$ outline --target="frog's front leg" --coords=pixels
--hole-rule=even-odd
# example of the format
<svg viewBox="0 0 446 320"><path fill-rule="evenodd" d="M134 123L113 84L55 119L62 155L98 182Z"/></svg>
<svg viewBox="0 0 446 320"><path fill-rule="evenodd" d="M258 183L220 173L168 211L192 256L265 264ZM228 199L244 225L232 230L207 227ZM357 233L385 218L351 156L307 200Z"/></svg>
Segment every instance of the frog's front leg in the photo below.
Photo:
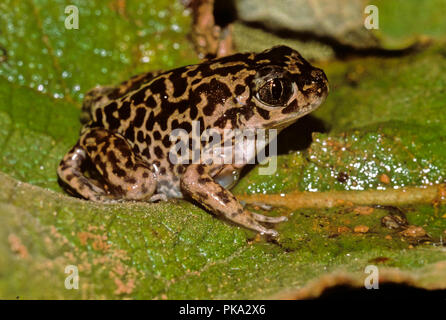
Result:
<svg viewBox="0 0 446 320"><path fill-rule="evenodd" d="M113 199L136 200L145 200L150 198L153 194L156 188L156 182L155 177L149 166L140 160L134 153L127 141L119 135L102 128L93 128L85 131L76 146L67 153L61 162L58 168L58 174L61 180L84 198L95 201L108 201ZM105 182L106 189L95 184L94 180L84 175L83 167L88 157Z"/></svg>
<svg viewBox="0 0 446 320"><path fill-rule="evenodd" d="M199 164L192 164L186 170L181 179L181 187L182 191L189 195L195 200L217 215L222 216L235 223L264 234L275 236L278 235L277 231L262 226L259 222L274 223L278 223L286 220L286 217L270 217L244 210L242 206L232 193L224 188L213 179L209 174L209 167Z"/></svg>

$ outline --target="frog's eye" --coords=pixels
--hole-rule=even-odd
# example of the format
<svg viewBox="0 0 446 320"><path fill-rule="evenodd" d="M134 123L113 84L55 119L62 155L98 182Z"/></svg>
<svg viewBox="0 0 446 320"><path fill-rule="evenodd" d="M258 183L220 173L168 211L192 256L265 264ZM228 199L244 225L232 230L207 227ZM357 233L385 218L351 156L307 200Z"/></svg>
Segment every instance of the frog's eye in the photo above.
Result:
<svg viewBox="0 0 446 320"><path fill-rule="evenodd" d="M266 104L273 106L282 106L286 104L289 100L292 94L292 86L291 82L286 79L280 78L275 78L268 81L262 86L258 89L257 94L258 99Z"/></svg>

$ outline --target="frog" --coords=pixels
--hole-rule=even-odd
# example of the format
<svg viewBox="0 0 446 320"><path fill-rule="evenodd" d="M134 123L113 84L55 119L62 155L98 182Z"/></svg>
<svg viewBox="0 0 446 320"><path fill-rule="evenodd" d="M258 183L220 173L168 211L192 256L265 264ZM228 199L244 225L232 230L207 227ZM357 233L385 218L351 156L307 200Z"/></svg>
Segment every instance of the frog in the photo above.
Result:
<svg viewBox="0 0 446 320"><path fill-rule="evenodd" d="M218 217L261 234L277 237L279 233L273 228L277 224L287 220L286 216L268 216L248 210L230 191L246 163L236 164L207 161L184 162L173 161L169 155L173 144L170 133L180 128L192 136L192 121L199 123L200 133L209 128L221 133L225 130L262 129L280 131L316 109L325 101L329 90L328 81L324 71L312 65L297 51L281 44L260 52L236 53L232 55L205 60L200 63L181 67L166 71L147 72L133 77L117 86L100 86L94 88L85 95L82 106L81 119L82 127L78 141L64 156L57 169L59 181L68 192L86 200L102 202L139 201L152 202L180 198L184 198L196 203Z"/></svg>

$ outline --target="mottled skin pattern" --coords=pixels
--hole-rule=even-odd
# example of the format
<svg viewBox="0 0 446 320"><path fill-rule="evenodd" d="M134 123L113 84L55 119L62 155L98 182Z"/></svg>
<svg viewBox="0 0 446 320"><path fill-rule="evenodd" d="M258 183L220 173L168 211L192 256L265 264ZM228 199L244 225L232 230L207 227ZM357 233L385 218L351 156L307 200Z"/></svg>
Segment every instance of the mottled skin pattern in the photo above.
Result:
<svg viewBox="0 0 446 320"><path fill-rule="evenodd" d="M247 211L226 188L233 184L233 172L239 171L244 165L199 164L174 164L169 161L168 153L172 144L169 137L172 130L182 128L191 135L193 119L200 122L200 135L205 129L214 128L223 134L223 129L274 128L280 130L317 108L326 98L329 84L323 71L312 66L294 50L280 45L260 53L241 53L164 72L147 73L134 77L117 87L98 87L89 92L84 101L82 119L84 124L79 141L65 156L58 167L58 176L68 189L87 199L96 201L137 200L152 200L189 196L215 214L238 224L265 234L276 236L277 231L264 227L261 222L276 223L284 221L285 217L269 217ZM88 174L85 170L87 163L95 168L96 175Z"/></svg>

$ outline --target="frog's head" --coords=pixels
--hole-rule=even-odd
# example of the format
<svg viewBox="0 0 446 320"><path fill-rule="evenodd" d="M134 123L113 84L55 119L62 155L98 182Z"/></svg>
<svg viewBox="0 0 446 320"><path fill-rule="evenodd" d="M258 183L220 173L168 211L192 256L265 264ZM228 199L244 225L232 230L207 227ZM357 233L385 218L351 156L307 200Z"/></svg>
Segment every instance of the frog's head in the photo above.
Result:
<svg viewBox="0 0 446 320"><path fill-rule="evenodd" d="M313 111L323 103L329 91L327 78L323 71L313 66L303 58L297 51L285 46L278 46L262 52L255 55L252 66L256 71L254 76L252 76L249 84L250 88L250 95L247 101L255 113L243 124L247 127L277 128L282 129L294 122L299 118Z"/></svg>
<svg viewBox="0 0 446 320"><path fill-rule="evenodd" d="M328 81L323 71L313 66L303 58L297 51L285 46L278 46L259 53L241 53L217 59L195 66L186 75L193 79L191 92L188 100L191 105L201 106L205 119L210 127L223 129L228 128L270 128L282 129L294 122L299 118L315 110L325 99L328 93Z"/></svg>

